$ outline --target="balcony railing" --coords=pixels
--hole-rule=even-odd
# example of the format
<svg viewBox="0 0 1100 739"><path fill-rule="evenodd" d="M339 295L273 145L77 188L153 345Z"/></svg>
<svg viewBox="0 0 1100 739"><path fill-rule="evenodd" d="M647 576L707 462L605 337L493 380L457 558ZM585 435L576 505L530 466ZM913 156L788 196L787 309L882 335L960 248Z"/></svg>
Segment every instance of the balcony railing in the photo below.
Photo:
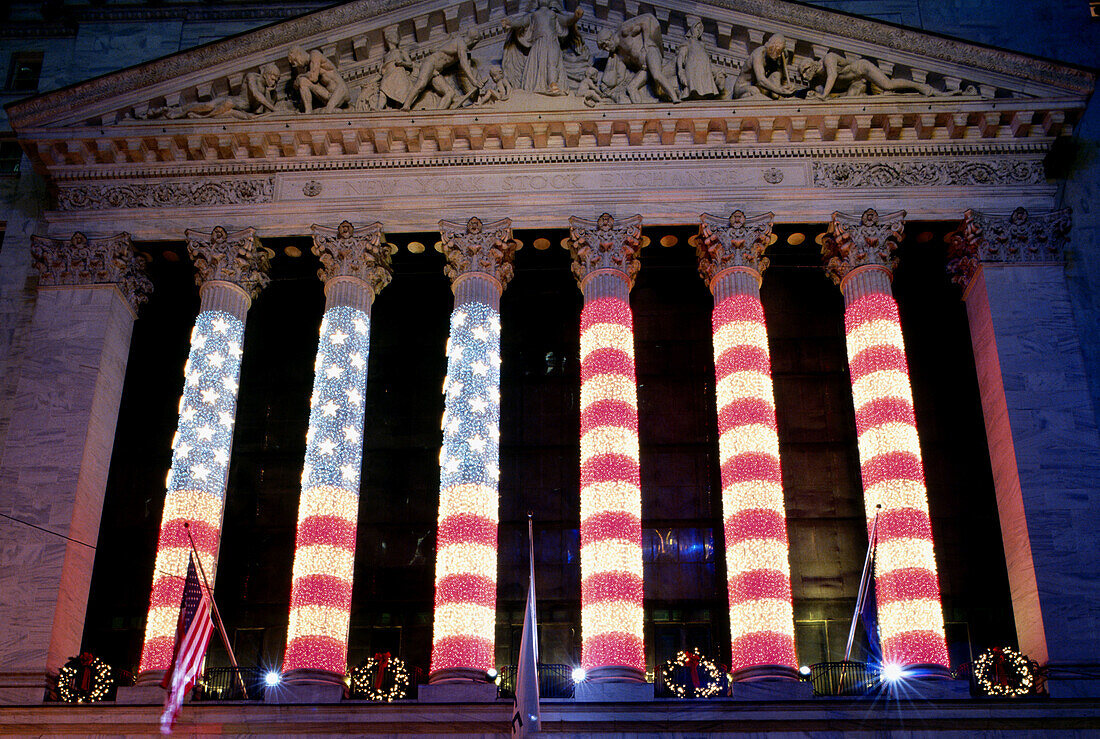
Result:
<svg viewBox="0 0 1100 739"><path fill-rule="evenodd" d="M538 669L539 690L540 698L573 698L575 685L572 674L573 666L556 664L539 664ZM501 667L499 688L502 696L514 696L516 674L517 668L514 664Z"/></svg>
<svg viewBox="0 0 1100 739"><path fill-rule="evenodd" d="M242 690L241 681L237 679L234 667L210 667L205 670L201 679L193 692L193 699L197 701L240 701L244 700L263 701L266 689L265 677L268 672L261 668L241 668L240 672L247 694Z"/></svg>
<svg viewBox="0 0 1100 739"><path fill-rule="evenodd" d="M809 680L813 687L814 696L855 696L866 695L877 691L881 683L879 670L868 663L850 662L829 662L812 665Z"/></svg>

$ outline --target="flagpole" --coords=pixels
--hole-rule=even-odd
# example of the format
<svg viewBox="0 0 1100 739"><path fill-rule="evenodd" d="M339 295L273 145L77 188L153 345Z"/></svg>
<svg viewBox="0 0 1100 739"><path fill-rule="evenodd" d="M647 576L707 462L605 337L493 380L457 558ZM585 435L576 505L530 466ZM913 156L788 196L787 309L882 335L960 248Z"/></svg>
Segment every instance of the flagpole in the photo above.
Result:
<svg viewBox="0 0 1100 739"><path fill-rule="evenodd" d="M838 695L841 690L852 648L857 624L869 586L871 566L873 562L877 536L877 523L882 504L877 504L867 551L863 568L857 600L848 638L840 680L837 687Z"/></svg>
<svg viewBox="0 0 1100 739"><path fill-rule="evenodd" d="M189 522L185 521L183 525L187 534L194 557L208 597L210 601L213 615L224 645L227 651L244 698L248 699L248 692L229 640L212 592L205 574L201 559L198 553L189 528Z"/></svg>

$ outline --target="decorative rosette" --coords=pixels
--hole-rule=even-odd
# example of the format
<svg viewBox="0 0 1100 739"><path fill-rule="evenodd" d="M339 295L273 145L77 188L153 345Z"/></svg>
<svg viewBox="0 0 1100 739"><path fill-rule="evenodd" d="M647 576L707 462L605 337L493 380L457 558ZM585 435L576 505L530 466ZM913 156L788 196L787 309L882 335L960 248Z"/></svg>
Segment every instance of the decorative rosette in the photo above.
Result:
<svg viewBox="0 0 1100 739"><path fill-rule="evenodd" d="M376 653L351 671L351 690L353 695L364 697L371 700L388 702L407 697L409 685L409 674L403 660L388 653Z"/></svg>
<svg viewBox="0 0 1100 739"><path fill-rule="evenodd" d="M993 647L982 653L975 662L973 671L976 683L983 694L991 696L1008 696L1012 697L1025 695L1034 691L1037 664L1024 655L1008 647Z"/></svg>
<svg viewBox="0 0 1100 739"><path fill-rule="evenodd" d="M675 658L668 660L661 670L661 676L666 686L679 698L707 698L724 694L727 688L725 671L713 661L702 655L697 648L690 652L680 651Z"/></svg>
<svg viewBox="0 0 1100 739"><path fill-rule="evenodd" d="M62 701L72 703L87 703L105 700L112 686L112 668L101 659L83 651L79 656L73 657L60 669L58 677L58 692Z"/></svg>

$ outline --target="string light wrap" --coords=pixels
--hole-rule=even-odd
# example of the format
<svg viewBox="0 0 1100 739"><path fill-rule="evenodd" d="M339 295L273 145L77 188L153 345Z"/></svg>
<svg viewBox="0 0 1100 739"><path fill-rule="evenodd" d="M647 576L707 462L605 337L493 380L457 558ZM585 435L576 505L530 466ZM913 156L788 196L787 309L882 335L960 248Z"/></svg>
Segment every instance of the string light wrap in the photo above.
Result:
<svg viewBox="0 0 1100 739"><path fill-rule="evenodd" d="M440 454L440 496L437 535L434 626L429 682L485 681L495 656L499 456L500 354L500 295L512 276L515 246L508 218L486 224L473 217L464 224L440 221L442 240L436 247L447 257L446 272L455 295L447 347L448 367L444 384L445 408L442 420L443 441Z"/></svg>
<svg viewBox="0 0 1100 739"><path fill-rule="evenodd" d="M927 675L946 675L948 662L929 511L906 356L897 305L892 296L891 277L896 264L895 249L903 236L905 211L880 216L870 208L860 216L835 213L822 247L827 271L841 289L845 299L845 326L868 528L879 505L875 570L877 611L884 664L923 668Z"/></svg>
<svg viewBox="0 0 1100 739"><path fill-rule="evenodd" d="M353 697L364 697L372 701L390 702L408 697L409 673L403 660L388 653L379 653L369 658L351 671L351 693Z"/></svg>
<svg viewBox="0 0 1100 739"><path fill-rule="evenodd" d="M86 703L104 701L112 688L112 668L100 658L86 652L72 658L58 671L58 694L62 702L75 703Z"/></svg>
<svg viewBox="0 0 1100 739"><path fill-rule="evenodd" d="M1017 697L1029 694L1035 690L1035 677L1037 665L1032 660L1009 647L995 647L986 650L974 661L973 674L978 687L984 695L993 696Z"/></svg>
<svg viewBox="0 0 1100 739"><path fill-rule="evenodd" d="M582 665L589 681L644 681L645 667L643 632L643 573L641 539L641 506L637 398L630 291L640 265L636 255L641 247L641 215L618 221L606 212L595 221L571 217L569 248L573 261L571 265L585 299L580 328L581 370L580 475L582 602Z"/></svg>
<svg viewBox="0 0 1100 739"><path fill-rule="evenodd" d="M771 240L772 212L748 218L738 209L728 219L702 213L700 231L696 244L700 272L715 297L712 318L725 542L731 636L732 671L735 679L774 677L797 679L789 555L774 397L766 323L758 289L769 261L763 254Z"/></svg>
<svg viewBox="0 0 1100 739"><path fill-rule="evenodd" d="M158 682L160 672L170 667L179 609L190 550L188 528L212 588L214 582L235 417L245 320L250 302L268 281L266 273L271 253L261 246L252 227L230 234L218 226L209 234L187 230L187 248L194 264L200 292L200 310L191 335L190 353L184 368L185 382L180 402L177 431L172 442L173 455L161 521L138 683Z"/></svg>
<svg viewBox="0 0 1100 739"><path fill-rule="evenodd" d="M292 685L297 682L342 683L346 666L362 456L371 308L375 296L392 280L391 246L383 243L381 223L356 228L346 220L335 229L313 225L313 251L322 261L318 276L325 283L326 307L320 330L299 508L287 641L283 662L284 681Z"/></svg>
<svg viewBox="0 0 1100 739"><path fill-rule="evenodd" d="M697 647L690 652L680 650L674 658L666 661L661 670L662 683L678 698L708 698L724 694L727 689L724 671L712 660L702 655ZM677 680L678 672L684 676L684 680Z"/></svg>

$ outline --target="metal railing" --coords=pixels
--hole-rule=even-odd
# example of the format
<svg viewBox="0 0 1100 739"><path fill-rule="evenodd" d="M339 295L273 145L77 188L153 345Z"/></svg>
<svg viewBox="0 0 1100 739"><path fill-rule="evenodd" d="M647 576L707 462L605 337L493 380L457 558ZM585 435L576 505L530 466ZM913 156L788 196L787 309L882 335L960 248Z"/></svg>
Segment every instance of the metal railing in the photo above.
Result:
<svg viewBox="0 0 1100 739"><path fill-rule="evenodd" d="M574 696L575 685L573 679L572 666L556 664L539 664L538 669L539 690L540 698L570 698ZM514 692L517 667L513 664L501 667L499 687L501 696L512 696Z"/></svg>
<svg viewBox="0 0 1100 739"><path fill-rule="evenodd" d="M231 667L207 667L193 693L193 699L197 701L220 701L263 700L267 688L265 680L266 671L261 668L241 668L240 672L247 694L243 692L241 682L235 675L236 670Z"/></svg>
<svg viewBox="0 0 1100 739"><path fill-rule="evenodd" d="M812 665L809 680L813 687L814 696L856 696L865 695L878 691L881 682L879 670L865 662L829 662Z"/></svg>

